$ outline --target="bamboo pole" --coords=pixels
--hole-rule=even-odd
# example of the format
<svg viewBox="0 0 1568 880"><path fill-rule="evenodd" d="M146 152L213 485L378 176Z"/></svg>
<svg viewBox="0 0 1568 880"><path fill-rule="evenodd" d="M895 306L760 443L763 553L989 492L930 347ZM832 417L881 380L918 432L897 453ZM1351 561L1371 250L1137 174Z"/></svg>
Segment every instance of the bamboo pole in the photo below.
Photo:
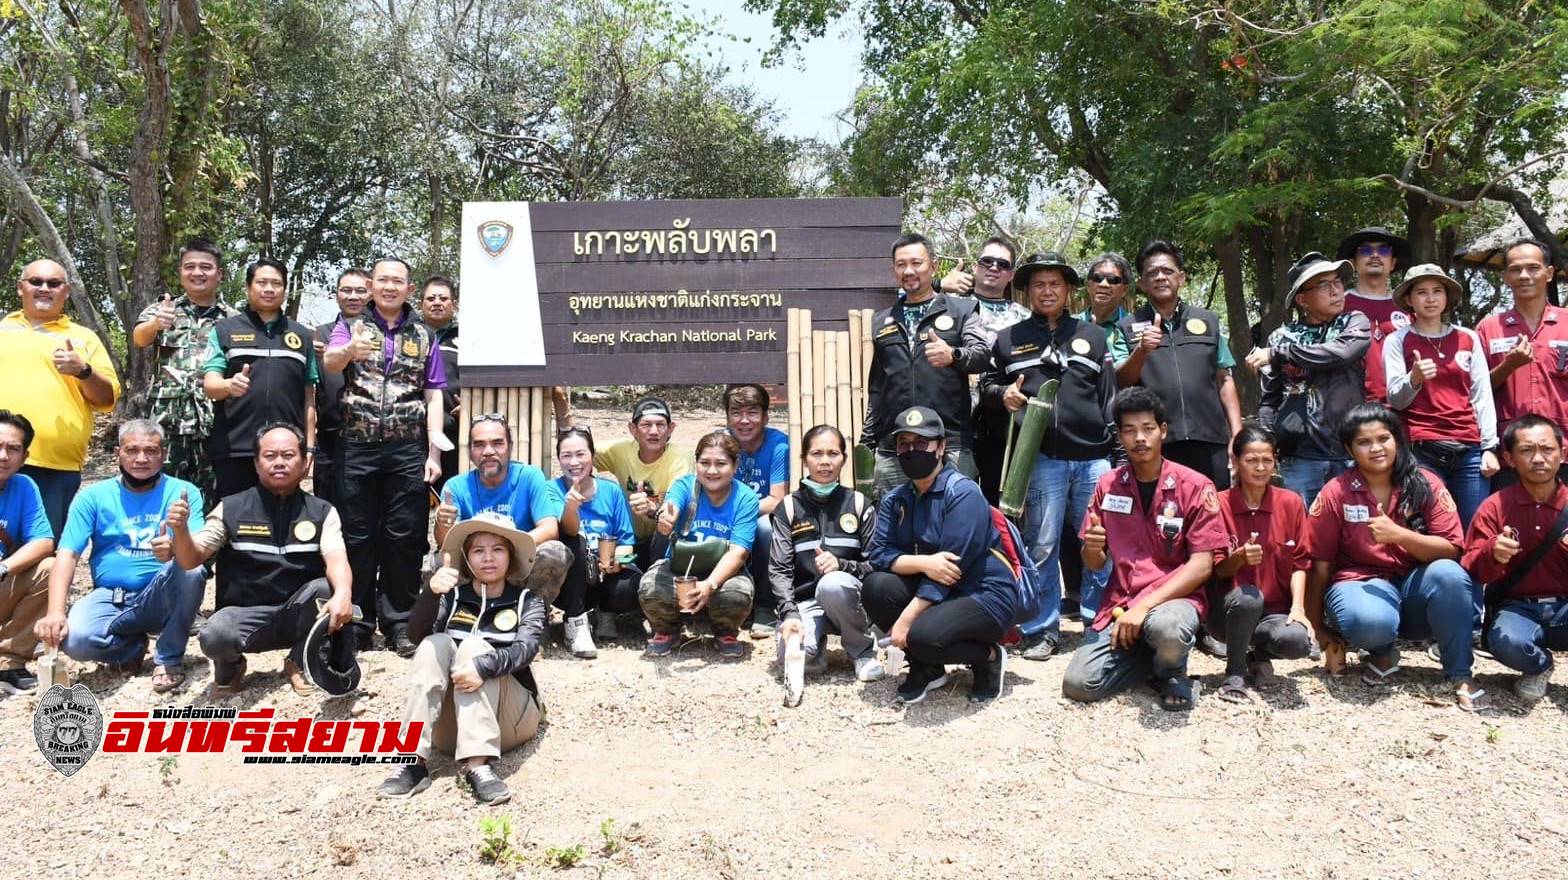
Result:
<svg viewBox="0 0 1568 880"><path fill-rule="evenodd" d="M458 414L458 465L457 474L451 476L459 476L467 472L470 466L469 457L469 447L472 412L467 403L477 395L478 389L469 389L463 392L465 400Z"/></svg>
<svg viewBox="0 0 1568 880"><path fill-rule="evenodd" d="M533 456L531 463L542 467L548 457L544 408L549 392L548 387L533 387L530 413L533 430Z"/></svg>
<svg viewBox="0 0 1568 880"><path fill-rule="evenodd" d="M826 342L824 331L813 329L812 335L813 379L813 403L812 426L825 422L826 413L825 386L826 364L825 356Z"/></svg>
<svg viewBox="0 0 1568 880"><path fill-rule="evenodd" d="M801 413L800 417L804 431L815 425L814 419L816 374L816 361L813 355L812 320L811 310L802 309L800 313L799 329L800 337L800 381Z"/></svg>
<svg viewBox="0 0 1568 880"><path fill-rule="evenodd" d="M837 341L835 332L823 331L824 343L823 350L824 368L822 380L823 392L823 417L819 423L824 424L836 424L838 409Z"/></svg>
<svg viewBox="0 0 1568 880"><path fill-rule="evenodd" d="M861 335L858 341L861 351L861 367L855 379L859 390L859 397L856 410L857 420L856 435L857 441L864 426L868 403L868 379L874 355L873 337L877 330L873 323L874 311L869 309L862 310Z"/></svg>
<svg viewBox="0 0 1568 880"><path fill-rule="evenodd" d="M838 383L836 424L841 430L852 429L854 404L851 389L851 335L846 331L840 331L833 334L837 339L834 349L837 359L837 367L836 374Z"/></svg>
<svg viewBox="0 0 1568 880"><path fill-rule="evenodd" d="M850 387L850 419L840 428L848 433L849 442L853 444L859 433L863 409L862 388L862 349L860 342L864 317L861 310L856 309L849 312L849 329L846 346L850 356L850 368L847 376Z"/></svg>
<svg viewBox="0 0 1568 880"><path fill-rule="evenodd" d="M509 422L513 427L514 442L513 459L520 462L527 462L531 452L531 437L520 400L521 390L513 388L507 398L508 416Z"/></svg>
<svg viewBox="0 0 1568 880"><path fill-rule="evenodd" d="M787 362L788 431L790 440L790 485L794 486L801 479L802 469L800 456L803 431L799 396L800 388L800 346L799 333L800 309L789 309L787 313L787 338L786 342Z"/></svg>

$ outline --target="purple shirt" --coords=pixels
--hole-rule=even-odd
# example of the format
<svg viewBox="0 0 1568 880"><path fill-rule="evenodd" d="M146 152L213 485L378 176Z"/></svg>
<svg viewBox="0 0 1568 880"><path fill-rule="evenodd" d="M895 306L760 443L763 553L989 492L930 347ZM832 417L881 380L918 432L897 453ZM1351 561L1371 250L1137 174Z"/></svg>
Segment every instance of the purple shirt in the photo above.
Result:
<svg viewBox="0 0 1568 880"><path fill-rule="evenodd" d="M389 326L374 307L368 309L366 313L382 331L383 341L383 371L390 369L393 356L394 337L398 329L414 317L412 310L406 303L397 322ZM426 359L424 389L445 389L447 385L443 360L438 345L432 344L431 350ZM351 341L352 335L347 322L341 315L333 327L327 346L333 348L342 347Z"/></svg>

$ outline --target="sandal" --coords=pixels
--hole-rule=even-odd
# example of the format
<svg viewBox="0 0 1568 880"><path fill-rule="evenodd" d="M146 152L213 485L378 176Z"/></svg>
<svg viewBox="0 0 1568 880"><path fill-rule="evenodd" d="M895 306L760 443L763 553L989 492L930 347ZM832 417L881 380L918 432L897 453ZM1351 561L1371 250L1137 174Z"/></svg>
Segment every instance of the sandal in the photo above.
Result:
<svg viewBox="0 0 1568 880"><path fill-rule="evenodd" d="M1279 679L1274 670L1272 662L1267 659L1256 659L1249 662L1249 670L1248 674L1254 687L1265 689L1272 688L1278 685Z"/></svg>
<svg viewBox="0 0 1568 880"><path fill-rule="evenodd" d="M1485 689L1480 687L1472 680L1466 680L1458 683L1456 687L1456 705L1462 710L1468 712L1475 712L1488 708Z"/></svg>
<svg viewBox="0 0 1568 880"><path fill-rule="evenodd" d="M153 692L158 693L165 693L173 690L181 686L185 679L185 673L182 666L170 666L157 665L154 669L151 681Z"/></svg>
<svg viewBox="0 0 1568 880"><path fill-rule="evenodd" d="M1400 668L1398 651L1389 654L1390 664L1385 670L1376 664L1376 657L1369 657L1362 664L1361 678L1363 683L1369 686L1378 687L1386 685L1388 678L1398 672Z"/></svg>
<svg viewBox="0 0 1568 880"><path fill-rule="evenodd" d="M1241 675L1227 675L1218 691L1219 698L1228 702L1240 704L1252 702L1252 696L1246 685L1245 678Z"/></svg>
<svg viewBox="0 0 1568 880"><path fill-rule="evenodd" d="M1173 676L1163 681L1160 691L1160 705L1163 710L1170 712L1189 711L1195 707L1201 686L1196 680L1183 676Z"/></svg>

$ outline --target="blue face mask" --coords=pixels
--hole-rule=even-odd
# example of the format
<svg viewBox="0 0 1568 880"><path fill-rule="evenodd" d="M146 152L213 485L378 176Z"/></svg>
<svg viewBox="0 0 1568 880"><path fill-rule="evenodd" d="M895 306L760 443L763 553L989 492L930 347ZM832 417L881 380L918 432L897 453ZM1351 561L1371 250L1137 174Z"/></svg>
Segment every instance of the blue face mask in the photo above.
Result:
<svg viewBox="0 0 1568 880"><path fill-rule="evenodd" d="M820 499L825 499L830 496L841 484L837 480L827 483L818 483L808 478L802 478L802 485L814 496Z"/></svg>

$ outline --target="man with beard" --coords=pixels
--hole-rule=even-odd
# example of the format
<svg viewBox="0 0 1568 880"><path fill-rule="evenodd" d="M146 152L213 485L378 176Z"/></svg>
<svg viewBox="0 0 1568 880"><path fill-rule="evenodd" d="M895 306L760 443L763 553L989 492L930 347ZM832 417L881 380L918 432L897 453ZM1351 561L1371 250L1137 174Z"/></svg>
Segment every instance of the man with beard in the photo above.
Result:
<svg viewBox="0 0 1568 880"><path fill-rule="evenodd" d="M169 457L165 472L201 487L204 505L211 507L216 501L216 478L206 443L214 422L213 403L202 390L203 367L210 355L211 332L216 322L237 312L218 298L218 289L223 277L221 249L206 239L198 238L188 241L179 252L178 274L182 295L175 299L166 291L161 299L143 309L131 337L137 348L155 347L158 365L147 394L149 415L165 428Z"/></svg>
<svg viewBox="0 0 1568 880"><path fill-rule="evenodd" d="M217 608L199 635L200 650L214 662L214 697L230 696L242 688L247 664L244 654L291 648L282 670L297 694L308 695L312 689L303 676L302 642L321 612L330 615L329 628L335 632L352 619L352 577L337 511L327 502L301 490L307 456L303 434L292 425L277 423L261 427L257 441L258 486L222 500L194 536L189 529L189 506L177 499L166 516L176 559L182 567L196 568L217 555Z"/></svg>
<svg viewBox="0 0 1568 880"><path fill-rule="evenodd" d="M35 626L35 634L51 648L61 648L71 658L106 663L115 674L139 672L147 649L147 634L158 633L152 689L160 694L174 689L184 680L183 660L191 627L205 587L205 572L201 567L183 568L175 559L167 518L175 502L182 502L195 516L201 516L201 492L194 484L162 474L165 451L161 426L147 418L122 423L115 452L120 470L120 479L100 481L78 494L72 504L51 572L47 613ZM77 562L91 543L91 590L65 612Z"/></svg>
<svg viewBox="0 0 1568 880"><path fill-rule="evenodd" d="M95 413L111 411L121 391L109 350L93 332L63 315L70 293L64 267L51 260L38 260L24 267L15 286L22 308L0 320L0 370L6 378L0 385L0 407L27 416L37 431L30 458L22 472L37 484L54 537L59 538L71 500L79 490Z"/></svg>
<svg viewBox="0 0 1568 880"><path fill-rule="evenodd" d="M318 394L317 445L313 458L312 493L335 505L339 496L338 489L341 423L341 398L344 386L344 374L322 370ZM340 321L351 322L362 317L369 303L369 272L358 268L349 268L340 273L334 293L340 310L337 317L316 327L314 347L318 359L323 358L333 329Z"/></svg>
<svg viewBox="0 0 1568 880"><path fill-rule="evenodd" d="M1348 313L1361 313L1368 317L1372 331L1372 341L1367 355L1364 392L1368 400L1386 402L1386 381L1382 358L1383 339L1409 324L1409 315L1398 307L1393 295L1393 278L1396 270L1407 265L1410 251L1408 242L1381 227L1368 227L1351 234L1339 243L1335 259L1350 261L1355 271L1355 287L1346 291L1344 310Z"/></svg>

